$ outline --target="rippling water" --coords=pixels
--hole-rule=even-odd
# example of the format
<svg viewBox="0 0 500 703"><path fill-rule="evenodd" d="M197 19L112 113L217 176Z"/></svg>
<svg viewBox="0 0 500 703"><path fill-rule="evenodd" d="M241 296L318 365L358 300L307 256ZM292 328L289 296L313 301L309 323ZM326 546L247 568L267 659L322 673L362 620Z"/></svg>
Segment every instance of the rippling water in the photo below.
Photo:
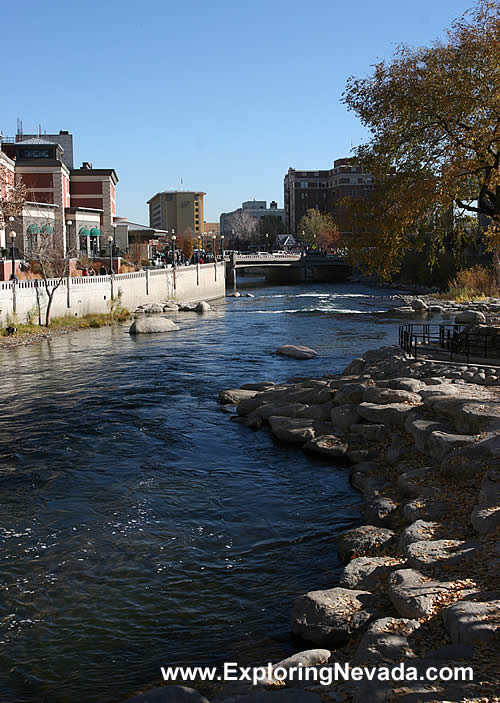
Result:
<svg viewBox="0 0 500 703"><path fill-rule="evenodd" d="M179 663L262 662L288 655L294 648L288 636L288 617L293 596L309 589L334 586L341 569L335 549L335 535L358 522L358 495L350 488L346 471L277 444L264 432L254 433L230 421L216 402L218 390L247 382L337 372L363 350L397 341L398 315L384 313L398 302L385 292L365 286L333 285L255 288L256 297L218 301L215 312L203 316L187 313L176 316L182 330L174 334L132 338L125 327L84 331L38 344L0 352L2 371L0 425L0 701L112 703L151 683L160 683L159 666ZM320 352L316 359L305 362L270 355L280 343L304 343Z"/></svg>

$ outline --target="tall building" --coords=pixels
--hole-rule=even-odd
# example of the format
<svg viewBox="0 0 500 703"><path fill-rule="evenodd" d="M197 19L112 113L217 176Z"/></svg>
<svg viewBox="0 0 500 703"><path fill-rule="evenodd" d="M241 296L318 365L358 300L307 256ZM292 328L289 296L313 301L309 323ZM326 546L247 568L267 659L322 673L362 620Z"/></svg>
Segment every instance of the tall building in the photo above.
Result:
<svg viewBox="0 0 500 703"><path fill-rule="evenodd" d="M322 213L329 213L333 214L342 233L348 233L344 228L342 209L338 203L348 195L355 197L368 197L373 188L373 177L367 173L350 158L335 159L332 169L313 171L300 171L290 168L284 178L284 199L285 219L288 231L297 234L297 229L301 219L309 209L315 208Z"/></svg>
<svg viewBox="0 0 500 703"><path fill-rule="evenodd" d="M149 210L149 226L159 229L173 231L177 234L183 234L190 231L196 234L203 233L203 198L206 193L202 192L178 191L161 191L148 200Z"/></svg>
<svg viewBox="0 0 500 703"><path fill-rule="evenodd" d="M283 223L285 220L285 210L277 207L276 201L271 201L268 209L267 205L267 201L258 201L255 200L242 202L242 207L227 213L222 213L220 217L220 232L225 235L230 235L233 228L232 222L232 218L239 215L244 212L258 220L264 217L274 217L279 218Z"/></svg>
<svg viewBox="0 0 500 703"><path fill-rule="evenodd" d="M54 237L60 237L65 251L71 250L76 255L90 255L109 248L108 237L113 235L113 221L116 214L115 190L118 178L114 169L94 169L89 162L84 162L81 168L73 169L73 137L66 131L62 131L57 135L30 136L18 133L14 139L5 138L0 144L3 165L13 167L16 180L24 183L28 190L28 198L22 213L16 217L13 227L17 234L15 244L20 257L28 257L41 231L54 233ZM1 244L6 247L6 237L3 233Z"/></svg>

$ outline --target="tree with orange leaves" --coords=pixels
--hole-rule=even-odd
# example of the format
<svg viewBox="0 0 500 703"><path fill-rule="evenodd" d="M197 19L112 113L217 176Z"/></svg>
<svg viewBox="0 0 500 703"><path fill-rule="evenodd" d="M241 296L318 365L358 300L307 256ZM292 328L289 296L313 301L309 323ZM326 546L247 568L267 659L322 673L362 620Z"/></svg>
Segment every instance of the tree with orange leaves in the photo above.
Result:
<svg viewBox="0 0 500 703"><path fill-rule="evenodd" d="M354 263L387 277L397 271L404 255L411 248L421 249L426 241L432 240L436 252L448 238L459 245L466 232L470 232L470 214L482 225L485 240L498 267L500 263L500 195L498 146L500 115L500 47L498 3L492 0L480 0L478 5L453 23L445 41L418 48L399 46L391 62L378 62L370 78L349 78L343 98L345 102L371 131L371 140L355 150L357 162L374 176L375 188L369 199L346 199L345 203L352 233L346 242Z"/></svg>

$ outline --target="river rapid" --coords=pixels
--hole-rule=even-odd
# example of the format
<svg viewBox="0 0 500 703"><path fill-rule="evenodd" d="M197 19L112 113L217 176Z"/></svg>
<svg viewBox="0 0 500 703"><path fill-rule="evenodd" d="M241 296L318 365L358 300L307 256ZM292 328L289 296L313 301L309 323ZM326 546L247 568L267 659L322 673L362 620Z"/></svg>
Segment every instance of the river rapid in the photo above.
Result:
<svg viewBox="0 0 500 703"><path fill-rule="evenodd" d="M181 331L163 335L130 337L127 326L77 332L28 346L0 351L2 373L0 423L0 701L22 703L115 703L150 684L161 684L160 666L238 661L241 665L275 661L295 651L287 631L293 597L311 589L334 587L342 568L336 553L335 536L359 522L359 495L350 487L346 470L274 442L267 432L253 432L232 421L217 403L218 391L245 383L337 372L365 350L396 342L398 326L409 319L389 310L401 304L394 292L356 284L311 284L306 286L248 287L255 296L216 301L213 314L173 314ZM304 344L318 350L318 358L305 362L271 355L279 344Z"/></svg>

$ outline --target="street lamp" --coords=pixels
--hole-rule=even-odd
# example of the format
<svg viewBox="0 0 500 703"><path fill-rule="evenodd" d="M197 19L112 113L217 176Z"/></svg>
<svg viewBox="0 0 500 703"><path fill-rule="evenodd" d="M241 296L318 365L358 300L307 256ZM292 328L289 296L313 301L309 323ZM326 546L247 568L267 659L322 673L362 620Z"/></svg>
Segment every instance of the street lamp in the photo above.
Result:
<svg viewBox="0 0 500 703"><path fill-rule="evenodd" d="M17 281L17 277L15 271L15 253L14 244L16 236L16 232L12 230L9 234L11 241L12 246L11 250L12 260L12 272L10 278L10 280ZM9 217L9 221L12 221L14 218Z"/></svg>
<svg viewBox="0 0 500 703"><path fill-rule="evenodd" d="M172 264L174 268L175 266L175 246L176 236L174 233L174 229L172 229L172 234L171 238L172 242L172 254L173 262Z"/></svg>
<svg viewBox="0 0 500 703"><path fill-rule="evenodd" d="M71 230L70 229L73 223L71 219L66 222L67 227L66 242L66 254L71 249L70 244L70 234Z"/></svg>
<svg viewBox="0 0 500 703"><path fill-rule="evenodd" d="M113 245L114 237L110 235L108 238L110 254L110 276L114 275L113 274Z"/></svg>
<svg viewBox="0 0 500 703"><path fill-rule="evenodd" d="M214 260L215 263L217 259L216 256L216 238L217 238L215 234L213 234L212 237L212 245Z"/></svg>
<svg viewBox="0 0 500 703"><path fill-rule="evenodd" d="M269 234L267 233L265 234L266 242L266 252L269 253L269 242L268 237L269 239Z"/></svg>
<svg viewBox="0 0 500 703"><path fill-rule="evenodd" d="M224 236L222 233L220 236L220 242L221 258L224 262Z"/></svg>

